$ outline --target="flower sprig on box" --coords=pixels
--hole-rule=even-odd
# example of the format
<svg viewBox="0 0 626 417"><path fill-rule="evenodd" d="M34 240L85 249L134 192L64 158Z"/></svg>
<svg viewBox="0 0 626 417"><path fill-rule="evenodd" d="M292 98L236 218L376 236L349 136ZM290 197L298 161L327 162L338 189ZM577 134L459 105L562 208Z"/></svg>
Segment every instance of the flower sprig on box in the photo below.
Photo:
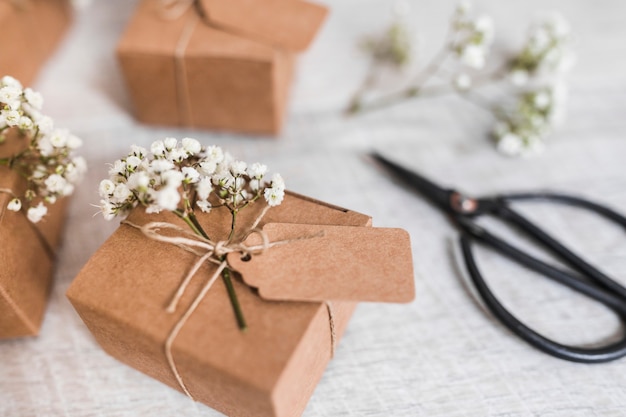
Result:
<svg viewBox="0 0 626 417"><path fill-rule="evenodd" d="M34 223L39 222L48 212L47 204L54 204L58 198L68 196L73 193L75 186L80 180L86 170L86 162L82 157L74 155L74 150L82 146L82 140L63 129L55 129L53 120L41 113L43 102L42 95L29 88L24 88L19 81L9 76L4 76L0 81L0 154L2 150L1 145L8 140L21 140L26 142L22 150L10 156L0 158L0 165L7 166L16 172L28 181L28 186L24 195L16 195L12 189L0 188L0 192L7 193L13 196L6 208L18 212L25 206L28 219Z"/></svg>
<svg viewBox="0 0 626 417"><path fill-rule="evenodd" d="M149 153L144 147L132 146L129 154L112 165L109 171L109 179L102 180L99 187L101 212L107 220L126 215L131 209L139 205L144 206L147 213L158 213L162 211L170 211L184 221L195 234L209 240L209 238L196 217L195 210L209 212L212 207L225 207L230 211L232 220L227 245L234 237L237 214L262 197L270 207L279 205L285 196L285 184L280 174L274 174L268 181L267 166L259 163L248 164L234 158L217 146L203 147L196 139L184 138L180 142L174 137L152 143ZM246 324L230 278L230 270L226 267L222 273L240 328L245 329Z"/></svg>
<svg viewBox="0 0 626 417"><path fill-rule="evenodd" d="M354 95L347 110L350 115L389 106L412 98L437 95L453 92L461 97L490 111L497 121L492 133L500 151L511 156L525 156L542 151L546 137L563 118L566 94L563 76L573 65L573 57L569 45L570 30L567 21L560 15L555 13L544 16L531 24L527 38L521 49L504 60L496 71L486 72L494 38L494 22L488 15L473 15L469 2L461 2L452 16L443 48L417 73L406 87L398 91L370 96L375 86L381 68L403 69L409 63L413 52L405 17L406 9L396 15L395 21L383 35L366 43L366 50L371 56L372 66L361 86ZM478 88L504 81L504 88L511 91L507 98L494 104L479 93ZM438 77L441 82L437 85L428 85Z"/></svg>

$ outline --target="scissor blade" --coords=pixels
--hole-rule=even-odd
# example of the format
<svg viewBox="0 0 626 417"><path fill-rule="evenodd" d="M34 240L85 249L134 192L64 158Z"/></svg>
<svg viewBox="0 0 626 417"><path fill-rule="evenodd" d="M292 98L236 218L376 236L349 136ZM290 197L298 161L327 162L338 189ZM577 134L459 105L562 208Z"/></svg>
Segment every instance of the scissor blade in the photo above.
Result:
<svg viewBox="0 0 626 417"><path fill-rule="evenodd" d="M445 189L437 185L431 181L415 172L401 166L377 153L372 153L371 156L393 174L411 186L443 210L448 212L451 208L450 201L450 195L453 191L450 189Z"/></svg>

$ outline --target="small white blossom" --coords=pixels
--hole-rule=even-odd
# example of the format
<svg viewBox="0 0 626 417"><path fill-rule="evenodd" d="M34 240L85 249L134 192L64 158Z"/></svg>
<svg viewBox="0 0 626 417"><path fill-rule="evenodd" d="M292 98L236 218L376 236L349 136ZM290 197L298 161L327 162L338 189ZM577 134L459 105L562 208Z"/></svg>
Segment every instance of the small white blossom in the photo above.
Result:
<svg viewBox="0 0 626 417"><path fill-rule="evenodd" d="M134 172L128 177L127 184L131 189L135 189L141 192L146 190L150 183L150 176L145 172L141 171L139 172Z"/></svg>
<svg viewBox="0 0 626 417"><path fill-rule="evenodd" d="M465 91L471 88L472 84L472 80L470 76L469 75L465 73L460 73L454 80L454 84L457 89L463 91Z"/></svg>
<svg viewBox="0 0 626 417"><path fill-rule="evenodd" d="M163 141L159 140L154 142L153 142L151 146L151 151L155 157L162 156L164 156L166 152L165 145Z"/></svg>
<svg viewBox="0 0 626 417"><path fill-rule="evenodd" d="M462 49L460 56L461 62L462 62L469 67L477 69L484 67L486 59L486 53L485 49L481 46L472 44L469 44Z"/></svg>
<svg viewBox="0 0 626 417"><path fill-rule="evenodd" d="M276 189L280 189L284 190L285 188L285 184L284 180L280 174L279 173L275 173L272 177L271 183L271 187Z"/></svg>
<svg viewBox="0 0 626 417"><path fill-rule="evenodd" d="M24 130L28 130L32 129L34 125L32 120L30 117L26 116L21 116L18 125L19 129Z"/></svg>
<svg viewBox="0 0 626 417"><path fill-rule="evenodd" d="M56 193L61 193L65 188L67 184L67 180L63 176L56 174L52 174L43 182L47 188L48 192L53 194Z"/></svg>
<svg viewBox="0 0 626 417"><path fill-rule="evenodd" d="M196 203L196 205L200 208L202 212L207 213L211 210L211 204L206 200L198 200Z"/></svg>
<svg viewBox="0 0 626 417"><path fill-rule="evenodd" d="M217 146L209 146L206 151L207 161L216 163L217 164L222 163L224 159L224 154L221 148Z"/></svg>
<svg viewBox="0 0 626 417"><path fill-rule="evenodd" d="M212 182L210 177L205 176L198 181L196 185L196 191L200 200L208 200L210 194L213 190Z"/></svg>
<svg viewBox="0 0 626 417"><path fill-rule="evenodd" d="M117 213L114 205L106 200L102 200L100 205L101 213L102 213L105 220L111 220L115 217Z"/></svg>
<svg viewBox="0 0 626 417"><path fill-rule="evenodd" d="M14 199L10 200L7 206L7 209L11 211L17 212L21 210L22 204L19 198L12 198Z"/></svg>
<svg viewBox="0 0 626 417"><path fill-rule="evenodd" d="M258 179L262 179L265 174L266 174L267 170L267 166L257 162L250 165L247 170L247 173L250 178Z"/></svg>
<svg viewBox="0 0 626 417"><path fill-rule="evenodd" d="M31 106L37 110L41 110L41 109L43 105L43 96L39 93L34 91L30 88L26 88L25 90L24 88L24 95L26 99L26 100Z"/></svg>
<svg viewBox="0 0 626 417"><path fill-rule="evenodd" d="M201 150L202 148L200 142L195 139L191 138L183 138L181 141L183 150L190 156L198 154Z"/></svg>
<svg viewBox="0 0 626 417"><path fill-rule="evenodd" d="M11 86L6 86L1 88L0 89L0 102L7 104L14 103L19 103L20 97L22 94L22 89L17 87Z"/></svg>
<svg viewBox="0 0 626 417"><path fill-rule="evenodd" d="M113 194L113 198L118 202L123 202L125 201L132 196L132 192L126 184L122 183L118 183L115 187Z"/></svg>
<svg viewBox="0 0 626 417"><path fill-rule="evenodd" d="M47 214L48 210L46 206L42 203L40 202L37 206L33 207L30 207L27 212L27 218L33 223L37 223Z"/></svg>
<svg viewBox="0 0 626 417"><path fill-rule="evenodd" d="M11 110L3 114L4 118L4 122L10 127L13 127L18 126L21 118L20 112L16 110Z"/></svg>
<svg viewBox="0 0 626 417"><path fill-rule="evenodd" d="M126 169L130 172L134 171L141 163L141 159L133 155L126 157Z"/></svg>
<svg viewBox="0 0 626 417"><path fill-rule="evenodd" d="M167 138L163 141L166 151L172 151L177 146L177 142L178 142L176 138L172 138L171 137Z"/></svg>
<svg viewBox="0 0 626 417"><path fill-rule="evenodd" d="M13 77L6 75L5 77L4 75L0 81L0 85L4 86L13 87L19 89L23 89L22 85L18 80Z"/></svg>
<svg viewBox="0 0 626 417"><path fill-rule="evenodd" d="M203 175L205 175L209 176L215 173L217 168L217 163L213 161L204 161L199 164L198 169Z"/></svg>
<svg viewBox="0 0 626 417"><path fill-rule="evenodd" d="M517 156L522 152L523 148L523 143L521 138L515 134L509 133L502 137L498 142L498 151L508 156Z"/></svg>
<svg viewBox="0 0 626 417"><path fill-rule="evenodd" d="M276 188L270 187L272 188L266 188L264 192L264 197L267 202L269 206L275 206L280 205L284 197L284 189L280 188Z"/></svg>
<svg viewBox="0 0 626 417"><path fill-rule="evenodd" d="M200 178L200 174L197 170L192 167L184 167L181 169L184 176L184 182L188 184L192 184L198 182Z"/></svg>
<svg viewBox="0 0 626 417"><path fill-rule="evenodd" d="M105 179L100 182L99 189L99 194L102 198L106 198L113 195L113 193L115 189L115 185L112 181L108 179Z"/></svg>
<svg viewBox="0 0 626 417"><path fill-rule="evenodd" d="M46 135L51 134L54 128L54 124L53 119L47 116L43 116L37 120L37 125L38 123L39 131L44 135Z"/></svg>
<svg viewBox="0 0 626 417"><path fill-rule="evenodd" d="M68 132L64 130L57 129L50 135L49 140L53 147L58 148L62 148L66 146L68 138Z"/></svg>
<svg viewBox="0 0 626 417"><path fill-rule="evenodd" d="M177 209L178 204L181 198L180 194L176 188L168 186L162 189L157 193L156 204L160 207L165 210L173 211Z"/></svg>
<svg viewBox="0 0 626 417"><path fill-rule="evenodd" d="M243 175L246 173L247 165L245 162L241 161L233 161L230 166L230 171L234 177L235 176Z"/></svg>

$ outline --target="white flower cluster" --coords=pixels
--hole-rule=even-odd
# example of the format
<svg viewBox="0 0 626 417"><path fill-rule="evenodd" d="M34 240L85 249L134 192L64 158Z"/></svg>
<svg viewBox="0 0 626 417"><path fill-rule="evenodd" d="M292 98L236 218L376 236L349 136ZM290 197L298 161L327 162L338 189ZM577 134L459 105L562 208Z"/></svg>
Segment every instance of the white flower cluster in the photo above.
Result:
<svg viewBox="0 0 626 417"><path fill-rule="evenodd" d="M559 75L569 70L573 66L574 58L569 45L570 29L569 24L559 13L552 13L538 19L531 27L525 44L518 55L511 60L509 71L509 79L515 86L525 86L535 77L551 78L555 75Z"/></svg>
<svg viewBox="0 0 626 417"><path fill-rule="evenodd" d="M72 194L75 186L86 170L86 163L84 159L73 155L73 151L82 145L82 141L65 130L55 129L51 118L40 113L44 101L41 95L29 88L23 88L20 82L9 76L4 76L0 81L0 144L5 142L10 134L15 133L16 140L25 140L24 150L15 155L0 159L0 164L17 171L28 180L28 189L24 196L14 196L7 207L9 210L20 211L24 200L29 206L27 213L29 220L36 223L48 212L44 203L53 204L58 198Z"/></svg>
<svg viewBox="0 0 626 417"><path fill-rule="evenodd" d="M553 13L541 18L532 25L526 42L520 53L511 60L508 69L508 78L513 85L521 90L516 108L504 119L498 122L494 130L494 135L498 143L498 149L503 153L510 156L525 156L538 153L543 150L545 138L564 117L566 100L566 88L563 76L572 66L574 59L569 46L569 38L570 30L568 22L559 14Z"/></svg>
<svg viewBox="0 0 626 417"><path fill-rule="evenodd" d="M480 69L484 67L494 38L494 27L493 20L488 15L481 15L477 17L470 16L471 6L469 2L462 2L457 7L452 19L452 41L450 47L457 56L462 64L475 69Z"/></svg>
<svg viewBox="0 0 626 417"><path fill-rule="evenodd" d="M544 138L551 130L554 125L558 123L563 116L566 94L566 90L563 84L559 83L551 86L541 88L522 94L512 115L506 119L498 122L494 130L494 135L498 143L498 150L507 156L528 156L542 152L544 145Z"/></svg>
<svg viewBox="0 0 626 417"><path fill-rule="evenodd" d="M397 1L394 6L394 18L392 23L382 35L370 37L366 39L363 45L364 49L370 54L376 63L401 68L410 62L413 46L411 40L411 35L406 25L405 18L411 8L406 1Z"/></svg>
<svg viewBox="0 0 626 417"><path fill-rule="evenodd" d="M145 206L148 213L171 211L183 217L196 207L205 212L209 212L212 206L226 206L233 214L262 196L270 206L278 206L284 198L285 186L283 179L279 174L274 174L269 182L267 180L267 166L259 163L248 164L242 161L236 160L229 154L216 146L203 147L196 139L186 138L179 141L172 137L152 143L150 151L138 146L133 146L127 156L115 162L109 171L109 178L100 183L99 192L102 199L100 207L105 219L109 220L119 215L123 215L137 205Z"/></svg>

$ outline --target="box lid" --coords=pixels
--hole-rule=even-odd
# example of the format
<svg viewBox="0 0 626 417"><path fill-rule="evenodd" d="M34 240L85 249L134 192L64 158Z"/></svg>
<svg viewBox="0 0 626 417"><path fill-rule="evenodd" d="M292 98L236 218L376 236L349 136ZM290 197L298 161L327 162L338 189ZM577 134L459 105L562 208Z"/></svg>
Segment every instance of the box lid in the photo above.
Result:
<svg viewBox="0 0 626 417"><path fill-rule="evenodd" d="M264 43L294 51L303 51L308 47L319 30L328 13L328 9L321 5L302 0L199 0L208 20L218 26L230 29L254 39L258 39Z"/></svg>

